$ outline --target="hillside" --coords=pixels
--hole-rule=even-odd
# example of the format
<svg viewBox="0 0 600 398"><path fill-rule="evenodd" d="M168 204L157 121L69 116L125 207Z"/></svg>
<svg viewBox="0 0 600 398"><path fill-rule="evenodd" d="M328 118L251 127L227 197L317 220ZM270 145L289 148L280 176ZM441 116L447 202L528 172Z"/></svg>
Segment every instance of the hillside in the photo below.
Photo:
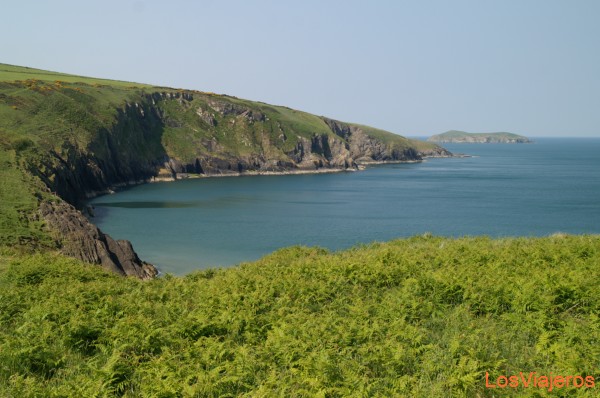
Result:
<svg viewBox="0 0 600 398"><path fill-rule="evenodd" d="M462 131L452 130L447 132L429 137L427 141L437 143L528 143L532 142L526 137L508 132L480 133L469 133Z"/></svg>
<svg viewBox="0 0 600 398"><path fill-rule="evenodd" d="M144 282L131 278L120 278L57 255L18 255L6 250L0 253L0 396L15 397L77 396L136 397L212 397L225 396L340 397L357 396L406 397L597 396L596 388L555 387L550 394L547 387L485 388L485 374L493 384L499 376L533 372L539 375L598 377L600 326L599 320L600 236L556 236L534 239L442 239L426 235L329 254L323 249L298 247L281 250L259 261L224 270L197 272L183 278L169 277Z"/></svg>
<svg viewBox="0 0 600 398"><path fill-rule="evenodd" d="M365 126L342 122L283 107L198 91L173 89L142 84L97 79L0 64L0 157L4 183L0 192L0 245L21 245L25 247L58 247L65 253L123 274L149 278L156 272L138 258L128 242L115 240L95 228L75 209L88 197L107 192L116 187L153 180L229 174L272 172L311 172L333 170L356 170L361 163L407 161L417 161L427 156L451 156L449 152L434 144L411 140L395 134Z"/></svg>

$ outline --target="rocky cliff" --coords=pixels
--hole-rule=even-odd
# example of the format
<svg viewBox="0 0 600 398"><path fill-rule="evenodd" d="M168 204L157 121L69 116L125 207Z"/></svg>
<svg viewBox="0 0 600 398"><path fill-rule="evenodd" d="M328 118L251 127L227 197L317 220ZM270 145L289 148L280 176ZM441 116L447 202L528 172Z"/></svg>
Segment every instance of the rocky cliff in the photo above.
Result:
<svg viewBox="0 0 600 398"><path fill-rule="evenodd" d="M266 110L234 102L234 98L196 95L192 92L156 92L142 95L137 102L126 102L122 107L115 109L115 120L110 128L100 128L84 148L67 141L57 150L50 150L40 163L33 165L31 171L39 176L51 190L73 205L80 206L86 198L120 187L160 178L182 178L192 174L209 176L214 175L239 174L246 172L265 172L306 171L322 169L353 169L364 163L395 161L418 161L430 156L452 156L449 152L438 146L415 141L383 131L297 112L316 126L292 124L277 108L270 107Z"/></svg>
<svg viewBox="0 0 600 398"><path fill-rule="evenodd" d="M97 264L107 270L126 276L131 276L143 279L150 279L156 276L158 272L154 266L139 259L130 242L126 240L115 240L101 231L87 220L77 209L63 201L45 201L40 204L40 212L52 230L56 235L60 250L65 254L92 264Z"/></svg>
<svg viewBox="0 0 600 398"><path fill-rule="evenodd" d="M39 202L39 210L50 232L64 253L124 275L149 278L156 274L156 269L138 258L129 242L116 240L98 230L79 212L89 197L109 192L115 188L157 179L184 178L192 174L202 176L270 172L286 172L357 169L360 164L378 162L419 161L428 156L451 156L449 152L434 144L411 140L385 131L317 116L288 108L203 92L143 86L126 86L121 82L113 85L91 79L72 82L44 80L44 71L38 71L40 78L21 81L0 82L0 106L7 117L0 120L0 141L0 147L15 151L20 166L41 181L55 196L35 194L37 188L30 190Z"/></svg>

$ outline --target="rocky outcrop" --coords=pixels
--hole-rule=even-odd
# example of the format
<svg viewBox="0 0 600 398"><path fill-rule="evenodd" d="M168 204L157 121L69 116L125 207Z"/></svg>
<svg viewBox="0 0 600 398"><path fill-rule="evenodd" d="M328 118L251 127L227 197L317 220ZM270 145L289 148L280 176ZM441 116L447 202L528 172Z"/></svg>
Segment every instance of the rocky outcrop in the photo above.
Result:
<svg viewBox="0 0 600 398"><path fill-rule="evenodd" d="M88 263L99 265L105 269L126 276L131 276L143 279L150 279L156 276L158 272L155 267L141 260L134 251L130 242L125 240L114 240L109 235L105 234L92 224L74 207L57 198L55 202L43 201L40 205L40 213L52 231L56 234L60 247L61 252L66 255L77 258Z"/></svg>
<svg viewBox="0 0 600 398"><path fill-rule="evenodd" d="M400 157L398 153L392 153L383 143L372 138L365 134L362 130L357 128L349 137L350 148L352 153L356 156L358 162L373 161L398 160L420 160L420 157L416 153L412 153L408 156L404 156Z"/></svg>
<svg viewBox="0 0 600 398"><path fill-rule="evenodd" d="M192 99L190 95L181 93L156 93L141 97L139 101L126 103L123 108L115 109L115 123L109 128L102 128L94 133L93 138L87 147L82 148L71 142L64 142L59 150L51 149L36 163L28 163L29 171L41 179L49 189L59 197L53 202L44 201L40 205L40 212L61 247L63 253L88 263L100 265L104 269L123 275L146 279L153 277L159 273L154 266L139 259L130 242L125 240L115 240L90 223L76 207L81 207L87 198L110 192L117 187L142 183L153 178L168 157L160 139L165 125L161 109L155 104L166 99L185 101Z"/></svg>
<svg viewBox="0 0 600 398"><path fill-rule="evenodd" d="M387 142L371 135L362 127L326 118L322 118L333 134L314 134L310 137L297 136L294 148L283 153L284 157L269 157L261 153L249 155L238 155L228 154L223 146L214 139L202 141L207 153L197 157L192 161L184 162L178 159L170 158L164 162L162 170L163 175L169 175L173 178L184 178L190 174L217 175L238 174L246 172L275 172L320 170L324 168L337 169L357 169L359 164L411 161L419 161L426 157L449 157L453 155L443 148L429 144L424 144L422 148L415 147L415 142L400 136L396 136ZM195 112L209 125L217 125L216 119L218 115L231 115L244 118L249 122L266 121L264 114L243 106L218 100L209 100L210 111L200 108ZM283 143L289 138L283 131L281 124L276 124L281 132L278 138ZM277 143L267 142L267 149L277 147Z"/></svg>
<svg viewBox="0 0 600 398"><path fill-rule="evenodd" d="M89 197L109 192L114 188L153 180L184 178L189 175L236 175L244 173L297 172L356 169L360 163L399 161L419 161L425 156L438 156L448 152L429 143L429 153L417 150L413 142L400 136L378 130L305 114L288 109L256 105L228 97L199 93L200 100L187 91L165 91L128 97L127 102L116 109L113 123L97 123L98 130L86 132L91 138L84 147L80 147L77 140L68 140L46 151L35 164L30 163L30 172L38 176L50 190L69 203L43 203L42 213L51 229L55 231L64 253L124 275L149 278L157 273L155 268L139 259L129 242L114 240L94 226L78 211ZM96 118L95 110L89 109L89 119ZM163 140L166 131L169 140Z"/></svg>
<svg viewBox="0 0 600 398"><path fill-rule="evenodd" d="M331 130L335 134L346 142L350 157L358 164L364 163L381 162L410 161L418 161L425 157L449 157L453 155L443 148L436 146L428 146L420 149L415 147L414 143L403 137L397 136L394 140L387 143L383 140L371 134L362 127L323 117L322 118Z"/></svg>
<svg viewBox="0 0 600 398"><path fill-rule="evenodd" d="M216 99L211 99L207 101L208 106L222 116L242 116L248 120L253 122L266 120L265 114L257 110L241 105L227 101L220 100Z"/></svg>
<svg viewBox="0 0 600 398"><path fill-rule="evenodd" d="M52 191L69 203L79 207L88 198L107 192L116 187L137 184L152 179L168 157L161 141L164 125L160 110L151 103L161 100L161 95L148 96L146 100L134 103L127 103L124 108L115 110L115 124L109 129L103 128L96 132L93 139L87 147L82 148L71 142L65 142L59 151L52 149L36 164L31 163L29 171L40 178Z"/></svg>
<svg viewBox="0 0 600 398"><path fill-rule="evenodd" d="M425 158L442 158L457 157L457 155L449 151L442 147L436 146L429 148L423 148L418 151L419 155Z"/></svg>

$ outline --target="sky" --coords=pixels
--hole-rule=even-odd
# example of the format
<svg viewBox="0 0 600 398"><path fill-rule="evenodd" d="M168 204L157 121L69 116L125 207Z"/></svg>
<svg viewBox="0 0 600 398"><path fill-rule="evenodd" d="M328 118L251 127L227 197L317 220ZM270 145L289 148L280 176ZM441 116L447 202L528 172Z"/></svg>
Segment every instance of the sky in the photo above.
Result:
<svg viewBox="0 0 600 398"><path fill-rule="evenodd" d="M0 0L3 19L0 29L0 62L75 74L220 93L285 106L349 122L365 124L409 136L425 136L453 129L474 132L507 131L528 136L600 136L600 0L462 0L366 1L168 0L90 0L18 1Z"/></svg>

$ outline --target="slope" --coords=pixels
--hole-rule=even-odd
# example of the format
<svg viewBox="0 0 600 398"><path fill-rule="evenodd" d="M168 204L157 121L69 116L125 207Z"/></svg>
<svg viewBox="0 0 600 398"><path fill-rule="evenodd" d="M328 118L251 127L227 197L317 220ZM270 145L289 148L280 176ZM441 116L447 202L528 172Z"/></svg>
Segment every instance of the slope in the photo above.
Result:
<svg viewBox="0 0 600 398"><path fill-rule="evenodd" d="M152 180L252 172L282 172L356 169L362 163L394 161L419 161L425 156L450 156L449 152L435 145L413 141L391 133L363 126L341 122L284 107L249 101L233 97L191 90L182 90L83 77L0 64L0 150L8 180L21 178L28 188L11 192L8 184L1 191L3 203L9 203L9 195L17 195L28 207L17 216L7 215L0 241L9 244L16 240L24 242L55 242L64 252L89 262L100 263L107 268L138 276L145 266L126 242L112 240L92 226L77 212L58 199L80 208L85 199L121 186ZM13 227L19 231L20 238L8 236ZM46 223L41 228L34 220Z"/></svg>

